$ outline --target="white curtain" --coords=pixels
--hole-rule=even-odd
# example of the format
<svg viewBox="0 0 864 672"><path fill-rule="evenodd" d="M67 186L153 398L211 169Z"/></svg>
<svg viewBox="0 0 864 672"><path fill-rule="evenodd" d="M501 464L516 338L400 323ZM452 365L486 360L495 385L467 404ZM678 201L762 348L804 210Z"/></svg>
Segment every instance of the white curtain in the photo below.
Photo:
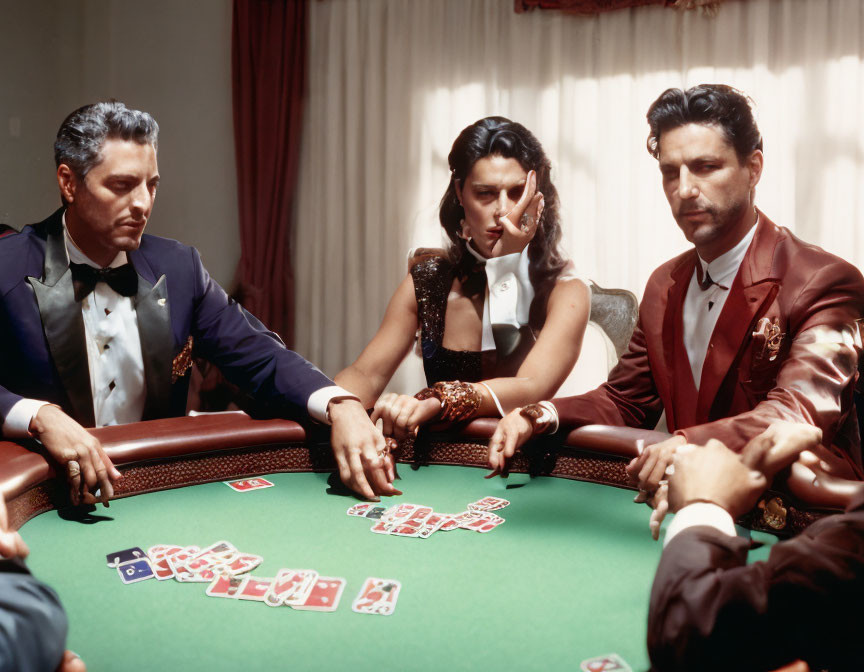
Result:
<svg viewBox="0 0 864 672"><path fill-rule="evenodd" d="M714 17L651 6L584 18L547 11L515 14L512 0L316 0L311 3L309 96L300 177L295 253L297 289L296 348L332 376L353 360L376 331L390 296L406 272L406 254L411 247L443 245L436 207L448 183L447 154L459 131L482 116L502 115L523 123L539 137L554 165L553 178L561 196L565 247L580 271L602 286L627 288L639 296L652 269L687 248L665 202L655 161L646 151L646 109L663 90L706 82L733 84L754 98L765 145L765 167L756 202L776 223L864 268L864 4L859 0L728 0ZM399 371L389 389L413 393L423 385L416 359Z"/></svg>

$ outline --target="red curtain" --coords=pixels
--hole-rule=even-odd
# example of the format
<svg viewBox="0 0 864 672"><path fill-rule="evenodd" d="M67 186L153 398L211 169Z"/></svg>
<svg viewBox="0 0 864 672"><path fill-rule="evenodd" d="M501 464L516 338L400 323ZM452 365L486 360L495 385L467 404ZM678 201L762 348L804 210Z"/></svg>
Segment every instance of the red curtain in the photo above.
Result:
<svg viewBox="0 0 864 672"><path fill-rule="evenodd" d="M234 0L232 40L233 103L241 252L236 278L239 297L245 307L281 336L290 347L293 340L294 310L294 286L290 244L302 125L307 64L307 0Z"/></svg>

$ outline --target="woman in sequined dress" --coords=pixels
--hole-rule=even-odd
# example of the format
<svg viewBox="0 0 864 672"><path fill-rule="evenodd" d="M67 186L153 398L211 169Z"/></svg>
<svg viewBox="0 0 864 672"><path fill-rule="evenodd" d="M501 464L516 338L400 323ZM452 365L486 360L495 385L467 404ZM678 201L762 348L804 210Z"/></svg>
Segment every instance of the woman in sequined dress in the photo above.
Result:
<svg viewBox="0 0 864 672"><path fill-rule="evenodd" d="M461 131L449 154L450 182L440 204L439 219L452 244L447 250L422 250L411 259L410 270L391 299L379 330L354 363L335 376L336 383L357 395L367 407L374 405L373 420L382 419L384 435L400 438L416 433L419 426L442 417L459 420L475 416L499 416L513 409L553 397L577 361L590 310L590 288L576 276L560 251L559 197L550 177L550 163L536 137L522 125L501 117L487 117ZM382 392L413 344L418 330L427 384L431 387L416 397Z"/></svg>

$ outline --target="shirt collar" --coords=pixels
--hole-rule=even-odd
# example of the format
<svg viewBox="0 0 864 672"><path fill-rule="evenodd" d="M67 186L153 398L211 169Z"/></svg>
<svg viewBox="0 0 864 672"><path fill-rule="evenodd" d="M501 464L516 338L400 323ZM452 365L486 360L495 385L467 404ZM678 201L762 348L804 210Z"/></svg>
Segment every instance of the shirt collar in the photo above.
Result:
<svg viewBox="0 0 864 672"><path fill-rule="evenodd" d="M751 243L758 225L758 213L757 220L748 232L734 247L711 262L705 262L697 253L697 257L704 273L710 274L712 281L729 286L729 281L735 276Z"/></svg>
<svg viewBox="0 0 864 672"><path fill-rule="evenodd" d="M472 245L470 240L466 242L466 247L469 252L480 262L484 264L486 263L487 259L474 249Z"/></svg>
<svg viewBox="0 0 864 672"><path fill-rule="evenodd" d="M86 264L95 268L101 268L101 266L92 260L80 250L71 237L68 232L64 211L62 218L64 237L67 253L71 263ZM126 252L121 250L107 267L112 268L118 267L127 263L127 256Z"/></svg>

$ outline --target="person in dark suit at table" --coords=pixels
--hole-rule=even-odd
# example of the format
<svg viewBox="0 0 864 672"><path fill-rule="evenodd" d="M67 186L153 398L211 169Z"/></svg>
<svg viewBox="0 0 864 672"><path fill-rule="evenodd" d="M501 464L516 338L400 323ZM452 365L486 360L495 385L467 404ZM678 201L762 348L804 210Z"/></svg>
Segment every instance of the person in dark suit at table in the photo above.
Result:
<svg viewBox="0 0 864 672"><path fill-rule="evenodd" d="M627 467L629 474L646 496L654 492L678 446L717 438L736 451L777 419L809 423L823 430L823 440L854 471L861 474L860 438L852 401L861 342L857 322L864 314L864 279L853 265L792 235L755 207L755 190L763 169L762 139L746 96L725 85L700 85L687 90L668 89L650 106L648 151L658 160L663 188L676 222L693 248L658 267L648 281L640 307L638 321L626 352L603 385L585 394L553 400L552 406L518 408L501 421L488 449L493 474L501 472L512 453L534 433L595 423L653 429L664 409L672 438L649 447Z"/></svg>
<svg viewBox="0 0 864 672"><path fill-rule="evenodd" d="M29 572L24 561L30 551L18 533L8 529L5 500L0 494L0 672L41 672L55 669L59 672L86 672L86 667L79 657L71 651L64 651L67 631L67 617L55 591L37 580Z"/></svg>
<svg viewBox="0 0 864 672"><path fill-rule="evenodd" d="M849 484L853 490L846 513L820 519L798 536L772 546L768 560L747 565L748 540L736 536L733 521L753 507L777 471L794 462L804 450L818 449L822 433L811 426L779 422L751 441L739 455L713 440L703 447L688 446L676 455L668 485L668 504L676 514L669 526L651 594L648 623L648 650L655 672L734 670L742 672L771 670L803 660L813 671L825 669L835 672L863 669L864 651L861 640L864 618L864 483Z"/></svg>
<svg viewBox="0 0 864 672"><path fill-rule="evenodd" d="M331 443L343 482L366 498L399 493L393 486L394 469L382 434L372 424L357 398L339 387L305 359L285 347L280 338L225 294L207 273L196 250L172 240L144 234L159 184L157 156L158 125L148 113L127 108L120 102L101 102L74 110L61 125L55 144L56 173L63 206L45 220L0 240L0 416L4 438L36 437L50 456L66 470L73 502L93 503L96 489L106 504L119 474L86 428L185 414L193 343L196 353L218 366L230 382L280 413L298 413L332 424Z"/></svg>

